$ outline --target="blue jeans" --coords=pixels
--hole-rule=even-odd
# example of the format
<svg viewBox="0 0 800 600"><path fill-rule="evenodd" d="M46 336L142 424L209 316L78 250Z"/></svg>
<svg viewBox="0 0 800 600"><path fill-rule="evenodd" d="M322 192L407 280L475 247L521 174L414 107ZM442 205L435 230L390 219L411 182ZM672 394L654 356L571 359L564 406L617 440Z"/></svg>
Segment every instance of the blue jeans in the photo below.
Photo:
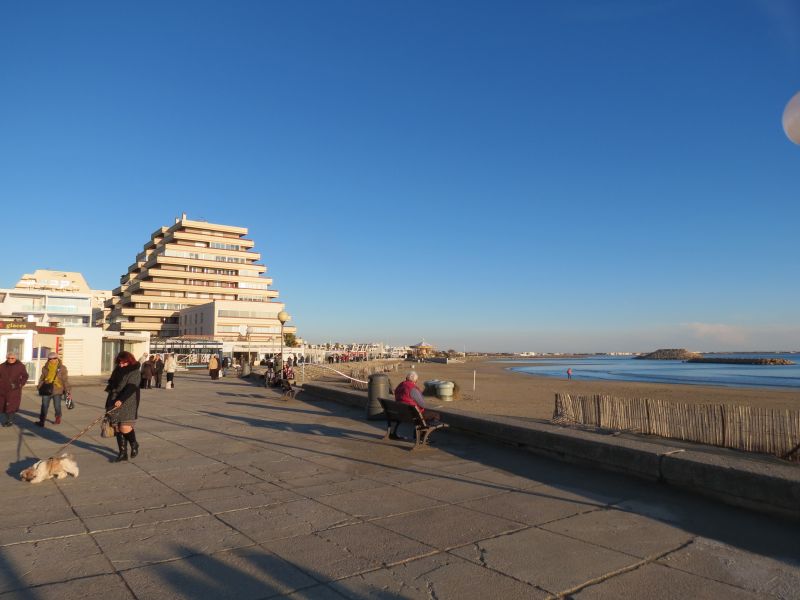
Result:
<svg viewBox="0 0 800 600"><path fill-rule="evenodd" d="M50 402L52 398L54 404L55 414L56 418L62 416L61 403L64 394L57 394L59 395L45 396L41 396L41 406L40 417L43 422L49 411Z"/></svg>

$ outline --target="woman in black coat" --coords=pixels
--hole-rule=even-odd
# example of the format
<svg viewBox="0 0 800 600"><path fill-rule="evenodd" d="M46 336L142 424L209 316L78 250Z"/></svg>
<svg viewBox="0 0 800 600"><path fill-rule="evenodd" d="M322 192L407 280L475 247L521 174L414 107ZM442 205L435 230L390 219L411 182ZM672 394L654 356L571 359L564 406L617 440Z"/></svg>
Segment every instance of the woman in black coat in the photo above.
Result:
<svg viewBox="0 0 800 600"><path fill-rule="evenodd" d="M154 364L153 357L150 357L150 359L145 361L141 366L141 374L140 389L149 389L153 386L151 381L155 374L155 368Z"/></svg>
<svg viewBox="0 0 800 600"><path fill-rule="evenodd" d="M135 458L138 454L139 448L136 438L134 428L138 415L140 396L139 380L141 376L139 371L141 367L133 355L124 351L119 353L115 360L115 367L109 379L106 389L108 393L105 408L109 413L110 422L114 428L119 449L115 462L128 461L127 447L129 442L131 449L131 458Z"/></svg>

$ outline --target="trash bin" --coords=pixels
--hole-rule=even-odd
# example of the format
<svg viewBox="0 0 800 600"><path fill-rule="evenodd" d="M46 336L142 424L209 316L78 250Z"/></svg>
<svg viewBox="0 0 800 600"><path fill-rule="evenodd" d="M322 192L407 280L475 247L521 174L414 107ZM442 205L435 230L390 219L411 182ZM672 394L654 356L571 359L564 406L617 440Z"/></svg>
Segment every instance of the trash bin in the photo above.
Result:
<svg viewBox="0 0 800 600"><path fill-rule="evenodd" d="M438 397L444 401L453 401L454 382L444 381L438 383L437 389L437 393Z"/></svg>
<svg viewBox="0 0 800 600"><path fill-rule="evenodd" d="M382 406L380 405L379 398L391 398L391 390L388 376L383 373L376 373L369 376L368 381L368 396L366 408L366 418L369 420L376 420L384 417L384 412Z"/></svg>
<svg viewBox="0 0 800 600"><path fill-rule="evenodd" d="M428 380L424 382L424 389L423 394L428 395L438 395L438 385L443 382L440 380Z"/></svg>

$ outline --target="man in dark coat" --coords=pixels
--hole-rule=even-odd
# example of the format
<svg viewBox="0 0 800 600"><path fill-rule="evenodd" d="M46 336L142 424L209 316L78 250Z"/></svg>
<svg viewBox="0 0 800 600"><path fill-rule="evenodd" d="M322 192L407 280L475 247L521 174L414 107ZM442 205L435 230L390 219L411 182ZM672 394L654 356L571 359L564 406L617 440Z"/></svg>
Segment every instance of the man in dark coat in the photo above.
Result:
<svg viewBox="0 0 800 600"><path fill-rule="evenodd" d="M4 428L13 425L14 417L20 406L23 385L27 382L29 376L24 364L18 361L15 353L9 351L6 362L0 364L0 411L5 413L5 417Z"/></svg>

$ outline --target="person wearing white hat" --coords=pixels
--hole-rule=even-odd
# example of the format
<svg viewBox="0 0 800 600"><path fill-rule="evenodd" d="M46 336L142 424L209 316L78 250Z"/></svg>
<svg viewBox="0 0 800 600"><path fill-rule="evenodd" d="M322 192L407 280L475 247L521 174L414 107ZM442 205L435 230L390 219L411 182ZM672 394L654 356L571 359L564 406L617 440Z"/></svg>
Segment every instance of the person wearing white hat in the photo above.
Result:
<svg viewBox="0 0 800 600"><path fill-rule="evenodd" d="M62 417L61 402L64 397L70 390L70 386L67 369L56 352L49 352L47 361L42 369L37 388L41 397L41 405L40 416L37 426L44 427L51 399L54 405L55 415L54 425L60 425Z"/></svg>

